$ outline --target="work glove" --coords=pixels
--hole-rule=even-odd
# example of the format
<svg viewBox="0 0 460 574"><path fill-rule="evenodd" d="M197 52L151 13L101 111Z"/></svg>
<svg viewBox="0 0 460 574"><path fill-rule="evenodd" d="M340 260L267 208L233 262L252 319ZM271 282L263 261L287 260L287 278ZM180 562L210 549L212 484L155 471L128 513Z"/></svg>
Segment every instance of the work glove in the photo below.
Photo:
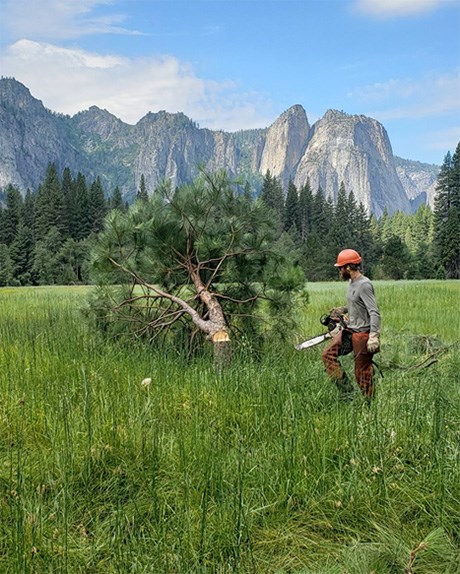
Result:
<svg viewBox="0 0 460 574"><path fill-rule="evenodd" d="M367 343L367 349L369 353L378 353L380 349L380 341L379 334L377 333L371 332L370 331L369 336Z"/></svg>
<svg viewBox="0 0 460 574"><path fill-rule="evenodd" d="M347 313L348 310L347 307L337 307L339 308L334 308L330 309L329 314L332 319L340 319L341 316Z"/></svg>

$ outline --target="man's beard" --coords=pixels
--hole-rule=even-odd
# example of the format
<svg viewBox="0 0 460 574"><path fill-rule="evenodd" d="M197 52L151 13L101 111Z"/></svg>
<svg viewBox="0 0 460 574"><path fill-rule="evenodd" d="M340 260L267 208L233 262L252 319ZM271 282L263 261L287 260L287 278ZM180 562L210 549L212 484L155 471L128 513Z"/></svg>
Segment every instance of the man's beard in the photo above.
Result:
<svg viewBox="0 0 460 574"><path fill-rule="evenodd" d="M345 269L341 271L341 276L343 280L348 280L352 277L351 276L348 270Z"/></svg>

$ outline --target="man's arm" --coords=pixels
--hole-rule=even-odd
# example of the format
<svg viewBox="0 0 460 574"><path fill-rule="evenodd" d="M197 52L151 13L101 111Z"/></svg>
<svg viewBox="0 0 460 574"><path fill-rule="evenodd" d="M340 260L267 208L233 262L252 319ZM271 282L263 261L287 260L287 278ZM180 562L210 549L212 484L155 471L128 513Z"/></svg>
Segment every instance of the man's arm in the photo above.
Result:
<svg viewBox="0 0 460 574"><path fill-rule="evenodd" d="M363 287L361 298L366 308L369 315L370 321L370 332L379 334L381 325L381 318L379 310L376 301L373 287L371 282L367 282Z"/></svg>

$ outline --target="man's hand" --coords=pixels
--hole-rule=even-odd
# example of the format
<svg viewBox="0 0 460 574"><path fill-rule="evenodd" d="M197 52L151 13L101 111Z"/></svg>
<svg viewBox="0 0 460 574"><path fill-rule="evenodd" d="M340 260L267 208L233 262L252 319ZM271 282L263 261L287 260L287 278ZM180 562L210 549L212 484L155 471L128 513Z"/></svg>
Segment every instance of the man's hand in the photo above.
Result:
<svg viewBox="0 0 460 574"><path fill-rule="evenodd" d="M371 332L370 331L369 336L367 343L367 349L369 353L373 353L374 354L379 352L380 348L380 341L379 334L377 333Z"/></svg>
<svg viewBox="0 0 460 574"><path fill-rule="evenodd" d="M334 308L330 309L329 314L332 319L334 319L339 320L343 315L347 313L348 310L347 307L337 307L339 308Z"/></svg>

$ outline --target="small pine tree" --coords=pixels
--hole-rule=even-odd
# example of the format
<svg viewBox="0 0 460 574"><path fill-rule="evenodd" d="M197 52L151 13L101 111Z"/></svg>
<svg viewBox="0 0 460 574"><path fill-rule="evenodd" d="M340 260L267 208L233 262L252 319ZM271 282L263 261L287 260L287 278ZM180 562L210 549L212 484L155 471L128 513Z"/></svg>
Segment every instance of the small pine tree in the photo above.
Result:
<svg viewBox="0 0 460 574"><path fill-rule="evenodd" d="M117 185L112 196L109 201L109 209L113 209L121 211L125 211L125 204L124 204L122 195L119 187Z"/></svg>
<svg viewBox="0 0 460 574"><path fill-rule="evenodd" d="M285 206L284 225L284 230L288 232L291 228L295 230L296 233L299 233L301 225L300 222L299 201L298 192L296 187L292 181L290 180L288 185L288 189L287 193Z"/></svg>
<svg viewBox="0 0 460 574"><path fill-rule="evenodd" d="M255 345L259 337L289 334L293 319L293 292L304 285L304 276L283 251L274 244L276 229L272 211L259 201L248 203L230 181L225 172L212 175L204 173L191 184L172 190L165 183L146 204L137 201L126 214L113 210L108 216L105 229L99 236L93 255L99 281L106 285L122 284L116 300L107 307L108 301L106 295L96 302L95 312L100 317L98 304L104 305L105 329L111 330L106 321L110 319L115 329L131 335L144 337L151 341L160 341L164 336L171 345L187 339L190 346L207 339L212 341L217 365L226 359L231 336L244 332ZM142 294L133 295L136 286L140 286Z"/></svg>
<svg viewBox="0 0 460 574"><path fill-rule="evenodd" d="M145 179L144 174L142 174L140 180L140 187L137 193L137 198L136 196L137 201L146 202L148 201L149 197L146 187Z"/></svg>

